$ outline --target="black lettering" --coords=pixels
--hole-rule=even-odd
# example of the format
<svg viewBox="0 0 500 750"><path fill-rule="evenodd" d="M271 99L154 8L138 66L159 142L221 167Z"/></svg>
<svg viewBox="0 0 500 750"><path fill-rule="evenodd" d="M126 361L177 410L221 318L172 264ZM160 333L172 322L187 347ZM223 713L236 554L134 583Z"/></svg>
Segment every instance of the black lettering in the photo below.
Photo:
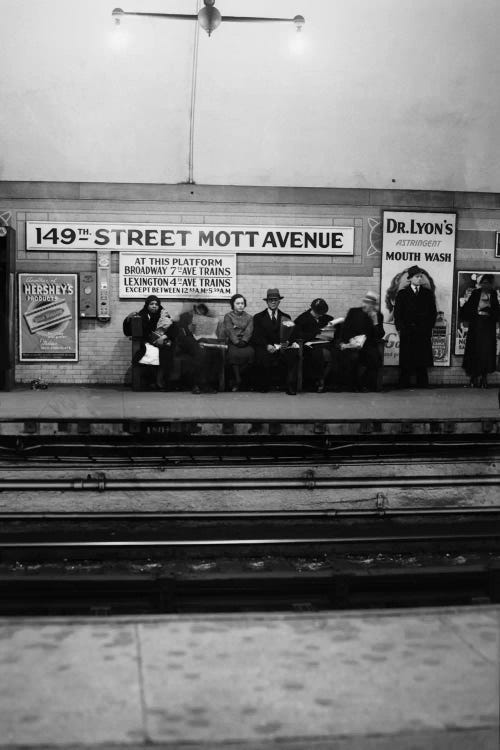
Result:
<svg viewBox="0 0 500 750"><path fill-rule="evenodd" d="M101 228L96 230L95 235L96 239L95 240L95 244L99 246L104 246L109 244L108 230Z"/></svg>
<svg viewBox="0 0 500 750"><path fill-rule="evenodd" d="M261 247L267 247L265 246L270 245L275 248L277 247L275 238L273 232L267 232Z"/></svg>
<svg viewBox="0 0 500 750"><path fill-rule="evenodd" d="M153 229L146 229L144 235L145 233L145 245L148 246L156 246L158 245L157 236L157 230Z"/></svg>
<svg viewBox="0 0 500 750"><path fill-rule="evenodd" d="M343 246L343 234L338 232L334 232L333 234L332 232L332 247L335 248L342 248Z"/></svg>
<svg viewBox="0 0 500 750"><path fill-rule="evenodd" d="M199 243L200 245L207 244L212 247L213 247L214 241L214 235L213 231L204 232L206 231L200 229L199 234Z"/></svg>
<svg viewBox="0 0 500 750"><path fill-rule="evenodd" d="M160 235L160 245L163 246L171 246L175 245L175 241L172 236L172 230L161 230Z"/></svg>

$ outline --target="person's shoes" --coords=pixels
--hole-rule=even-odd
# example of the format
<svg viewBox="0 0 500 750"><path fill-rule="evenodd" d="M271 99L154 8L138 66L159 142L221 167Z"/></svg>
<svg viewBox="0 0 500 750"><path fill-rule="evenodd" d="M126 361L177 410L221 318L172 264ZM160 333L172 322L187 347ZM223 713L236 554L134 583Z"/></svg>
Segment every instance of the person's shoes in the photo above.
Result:
<svg viewBox="0 0 500 750"><path fill-rule="evenodd" d="M291 388L287 388L286 393L288 395L294 396L298 394L297 393L295 389Z"/></svg>
<svg viewBox="0 0 500 750"><path fill-rule="evenodd" d="M322 381L322 380L318 382L316 390L317 393L321 393L325 392L326 388L324 381Z"/></svg>
<svg viewBox="0 0 500 750"><path fill-rule="evenodd" d="M199 386L198 387L197 385L193 387L191 393L197 395L201 394L201 390Z"/></svg>
<svg viewBox="0 0 500 750"><path fill-rule="evenodd" d="M261 387L259 390L260 393L268 393L269 391L270 390L266 387Z"/></svg>

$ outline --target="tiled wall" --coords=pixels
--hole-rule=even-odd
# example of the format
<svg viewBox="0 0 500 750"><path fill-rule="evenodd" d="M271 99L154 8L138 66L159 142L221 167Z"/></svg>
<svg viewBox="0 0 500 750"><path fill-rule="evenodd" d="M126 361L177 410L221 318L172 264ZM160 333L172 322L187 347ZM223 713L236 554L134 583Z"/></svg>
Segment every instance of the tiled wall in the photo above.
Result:
<svg viewBox="0 0 500 750"><path fill-rule="evenodd" d="M25 272L49 271L72 272L95 270L95 255L91 253L27 253L25 246L25 222L29 220L241 224L351 225L355 227L355 252L353 257L238 256L238 289L248 298L248 311L254 313L263 307L262 299L268 287L279 287L284 297L282 308L294 317L305 309L314 297L321 296L327 300L334 315L342 315L368 291L380 291L380 221L382 208L458 210L457 269L493 270L498 264L494 257L495 231L500 228L500 196L488 194L465 194L392 191L232 188L180 186L138 186L43 183L0 183L0 216L10 215L10 223L17 229L17 270ZM78 363L16 363L16 382L26 382L36 377L59 383L123 383L130 363L130 342L122 335L122 319L127 313L140 307L141 301L118 300L118 253L113 253L111 283L112 319L108 322L80 320L80 359ZM457 384L465 382L460 358L453 357L451 368L434 368L431 382ZM178 315L187 303L173 301L166 304L172 315ZM214 314L222 314L229 308L226 302L211 304ZM396 378L396 368L387 368L385 378L388 383Z"/></svg>

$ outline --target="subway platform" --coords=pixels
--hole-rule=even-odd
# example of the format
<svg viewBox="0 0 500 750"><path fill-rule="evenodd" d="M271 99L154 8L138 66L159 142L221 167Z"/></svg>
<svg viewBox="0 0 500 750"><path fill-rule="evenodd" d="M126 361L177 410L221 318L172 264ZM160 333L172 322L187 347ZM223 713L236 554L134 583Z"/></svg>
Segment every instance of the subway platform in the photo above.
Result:
<svg viewBox="0 0 500 750"><path fill-rule="evenodd" d="M33 434L154 434L185 433L211 436L223 434L246 435L250 433L293 435L389 435L424 435L444 433L497 435L500 430L500 413L497 389L471 390L462 387L400 390L378 393L303 393L293 397L280 392L264 394L252 392L193 395L185 392L136 392L120 387L49 386L47 390L31 390L28 386L0 394L0 435Z"/></svg>
<svg viewBox="0 0 500 750"><path fill-rule="evenodd" d="M500 608L490 606L479 608L377 611L318 614L206 616L99 619L25 619L0 621L0 659L2 678L0 689L0 747L17 748L89 747L137 750L141 747L242 750L427 750L497 750L499 743L499 652Z"/></svg>

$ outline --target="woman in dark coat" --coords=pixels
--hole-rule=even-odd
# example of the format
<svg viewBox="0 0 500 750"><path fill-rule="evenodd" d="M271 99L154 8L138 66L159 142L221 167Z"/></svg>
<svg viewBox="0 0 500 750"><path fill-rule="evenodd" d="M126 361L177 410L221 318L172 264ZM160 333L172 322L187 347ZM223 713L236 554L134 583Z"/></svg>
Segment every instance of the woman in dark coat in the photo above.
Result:
<svg viewBox="0 0 500 750"><path fill-rule="evenodd" d="M431 290L424 285L427 275L425 271L417 266L412 266L407 273L409 285L399 291L396 297L394 309L394 322L400 338L399 362L400 372L400 387L404 388L409 386L411 374L416 373L417 387L428 387L428 379L427 368L433 365L432 334L437 315L435 296Z"/></svg>
<svg viewBox="0 0 500 750"><path fill-rule="evenodd" d="M141 345L134 357L133 364L137 364L146 352L145 342L158 346L159 352L159 367L157 373L156 388L166 388L172 366L173 352L173 345L178 333L178 327L166 313L162 314L163 308L158 297L153 294L146 298L143 308L136 314L142 319L142 336Z"/></svg>
<svg viewBox="0 0 500 750"><path fill-rule="evenodd" d="M325 383L332 370L331 342L326 340L321 344L303 347L303 369L304 381L315 388L317 392L325 392ZM334 318L328 314L328 305L324 299L318 297L312 301L309 309L298 316L294 321L295 325L293 332L289 339L289 344L299 340L304 343L316 340L320 337L323 328L327 326Z"/></svg>
<svg viewBox="0 0 500 750"><path fill-rule="evenodd" d="M253 333L253 318L245 311L246 299L242 294L235 294L230 299L231 311L224 316L223 325L223 333L228 344L227 362L232 368L234 381L231 388L233 392L239 391L242 384L242 376L254 360L254 349L249 343Z"/></svg>
<svg viewBox="0 0 500 750"><path fill-rule="evenodd" d="M496 327L500 317L500 308L497 293L493 286L493 277L489 274L484 274L480 280L480 287L472 291L469 298L462 307L460 313L462 319L468 323L468 328L463 362L463 366L470 379L470 387L487 387L487 374L496 371Z"/></svg>

